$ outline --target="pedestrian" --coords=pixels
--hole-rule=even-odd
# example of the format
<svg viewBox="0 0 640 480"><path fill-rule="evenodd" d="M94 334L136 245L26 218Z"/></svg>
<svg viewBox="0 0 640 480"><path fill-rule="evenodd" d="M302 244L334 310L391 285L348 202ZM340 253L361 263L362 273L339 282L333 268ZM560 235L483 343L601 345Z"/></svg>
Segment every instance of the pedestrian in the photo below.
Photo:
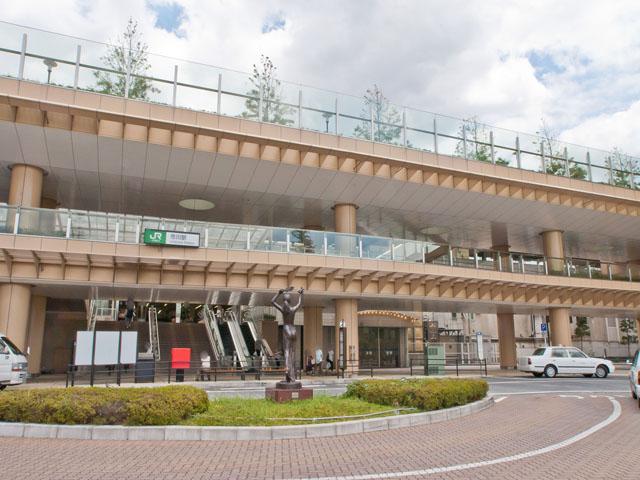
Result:
<svg viewBox="0 0 640 480"><path fill-rule="evenodd" d="M305 373L308 374L312 374L314 369L313 358L311 355L308 355L305 367Z"/></svg>
<svg viewBox="0 0 640 480"><path fill-rule="evenodd" d="M327 361L328 367L330 371L333 371L334 367L334 354L333 350L329 350L327 354Z"/></svg>
<svg viewBox="0 0 640 480"><path fill-rule="evenodd" d="M318 348L317 348L315 352L315 368L318 374L320 374L322 370L323 354L322 349Z"/></svg>

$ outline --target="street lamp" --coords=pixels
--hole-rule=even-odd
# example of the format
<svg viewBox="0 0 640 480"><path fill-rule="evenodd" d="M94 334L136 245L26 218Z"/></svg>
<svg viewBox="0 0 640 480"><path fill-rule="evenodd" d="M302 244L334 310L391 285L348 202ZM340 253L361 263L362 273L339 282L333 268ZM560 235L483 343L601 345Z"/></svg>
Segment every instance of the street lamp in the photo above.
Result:
<svg viewBox="0 0 640 480"><path fill-rule="evenodd" d="M47 84L51 83L50 82L51 75L53 68L57 67L59 65L54 60L50 59L44 59L43 63L44 63L47 68Z"/></svg>

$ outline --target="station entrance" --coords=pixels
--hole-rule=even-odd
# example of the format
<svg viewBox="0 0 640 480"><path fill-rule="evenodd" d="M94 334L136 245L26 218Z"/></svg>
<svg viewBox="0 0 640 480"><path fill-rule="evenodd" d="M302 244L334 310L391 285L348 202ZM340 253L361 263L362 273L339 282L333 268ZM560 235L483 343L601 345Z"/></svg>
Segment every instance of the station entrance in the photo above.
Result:
<svg viewBox="0 0 640 480"><path fill-rule="evenodd" d="M156 361L170 361L172 348L190 348L192 361L208 365L246 369L269 366L277 368L283 365L281 336L282 324L276 309L270 306L224 305L183 302L157 302L133 301L127 298L82 300L49 298L47 302L44 340L40 372L61 374L66 372L74 357L74 343L77 331L137 331L138 353L152 353ZM372 323L365 311L358 329L360 365L366 368L397 368L407 366L407 327L401 324L381 325ZM305 313L301 310L294 319L298 330L296 349L296 359L300 369L305 370L310 356L315 367L313 372L334 373L339 354L335 344L335 314L318 307L311 307L319 310L322 324L320 338L312 340L306 337L314 334L308 321L305 329ZM315 366L319 357L322 362Z"/></svg>

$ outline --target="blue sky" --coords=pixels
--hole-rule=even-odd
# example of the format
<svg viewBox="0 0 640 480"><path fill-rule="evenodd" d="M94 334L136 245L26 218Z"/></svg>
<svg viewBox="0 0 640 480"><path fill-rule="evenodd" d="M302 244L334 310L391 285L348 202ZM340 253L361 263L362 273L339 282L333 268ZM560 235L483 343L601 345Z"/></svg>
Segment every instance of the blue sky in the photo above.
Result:
<svg viewBox="0 0 640 480"><path fill-rule="evenodd" d="M620 147L626 151L640 153L640 137L634 130L640 116L640 2L628 0L604 2L594 0L480 1L454 0L364 0L311 2L264 0L91 0L27 0L3 4L3 20L101 41L113 40L123 29L130 15L138 20L151 52L247 72L263 53L273 58L282 79L360 96L375 83L392 102L464 118L475 116L490 124L524 132L536 132L543 118L564 140L604 148Z"/></svg>

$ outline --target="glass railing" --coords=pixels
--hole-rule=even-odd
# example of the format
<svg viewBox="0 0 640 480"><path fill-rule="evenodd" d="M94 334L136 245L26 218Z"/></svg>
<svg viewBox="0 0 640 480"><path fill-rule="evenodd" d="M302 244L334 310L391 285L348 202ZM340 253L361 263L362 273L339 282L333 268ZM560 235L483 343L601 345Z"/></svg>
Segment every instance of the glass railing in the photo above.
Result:
<svg viewBox="0 0 640 480"><path fill-rule="evenodd" d="M570 258L553 258L535 254L512 252L501 252L485 249L453 246L431 242L321 231L247 225L228 224L62 209L50 210L0 205L0 234L28 235L66 239L133 244L143 244L145 228L199 234L199 246L203 248L304 254L441 265L471 269L490 270L531 275L548 275L609 280L640 281L640 266L633 264L604 262L597 260Z"/></svg>
<svg viewBox="0 0 640 480"><path fill-rule="evenodd" d="M128 58L136 59L139 52L122 50L115 52L122 59L120 68L108 59L114 57L114 47L110 45L16 25L0 21L0 75L41 83L48 83L67 88L91 91L235 117L239 117L291 127L368 140L532 171L636 189L640 186L640 169L637 158L618 151L610 152L561 142L556 139L493 127L471 119L464 120L393 104L380 97L364 96L358 97L283 81L266 85L249 74L153 54L146 54L147 68L132 68Z"/></svg>

